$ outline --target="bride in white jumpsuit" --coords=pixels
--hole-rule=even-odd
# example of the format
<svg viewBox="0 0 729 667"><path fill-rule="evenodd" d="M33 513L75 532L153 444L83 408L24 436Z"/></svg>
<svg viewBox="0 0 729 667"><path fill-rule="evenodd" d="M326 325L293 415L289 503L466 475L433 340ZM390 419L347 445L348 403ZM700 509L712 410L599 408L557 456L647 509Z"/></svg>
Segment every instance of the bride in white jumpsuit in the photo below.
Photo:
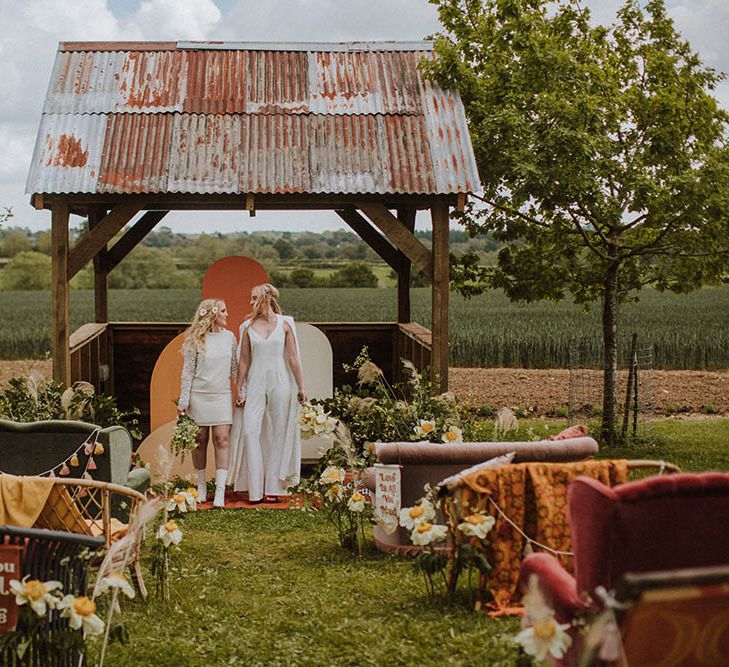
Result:
<svg viewBox="0 0 729 667"><path fill-rule="evenodd" d="M252 316L241 325L239 340L238 390L236 404L243 407L235 411L231 436L231 462L229 469L228 482L234 484L235 490L248 491L250 502L268 501L275 502L279 496L287 496L287 487L298 483L300 475L301 449L300 433L297 419L300 403L305 401L300 359L293 318L283 315L277 302L278 292L270 283L253 287L251 294Z"/></svg>

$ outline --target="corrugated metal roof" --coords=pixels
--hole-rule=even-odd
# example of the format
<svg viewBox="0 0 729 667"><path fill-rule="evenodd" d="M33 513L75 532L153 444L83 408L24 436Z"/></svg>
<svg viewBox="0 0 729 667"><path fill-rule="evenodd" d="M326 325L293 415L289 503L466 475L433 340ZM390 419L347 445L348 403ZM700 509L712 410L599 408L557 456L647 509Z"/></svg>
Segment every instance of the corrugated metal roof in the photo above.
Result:
<svg viewBox="0 0 729 667"><path fill-rule="evenodd" d="M422 79L416 66L420 58L430 56L429 43L362 43L303 45L180 43L174 48L169 44L148 45L101 43L60 44L49 86L27 186L28 193L169 192L200 193L342 193L445 194L474 191L479 182L462 104L456 92L443 90Z"/></svg>

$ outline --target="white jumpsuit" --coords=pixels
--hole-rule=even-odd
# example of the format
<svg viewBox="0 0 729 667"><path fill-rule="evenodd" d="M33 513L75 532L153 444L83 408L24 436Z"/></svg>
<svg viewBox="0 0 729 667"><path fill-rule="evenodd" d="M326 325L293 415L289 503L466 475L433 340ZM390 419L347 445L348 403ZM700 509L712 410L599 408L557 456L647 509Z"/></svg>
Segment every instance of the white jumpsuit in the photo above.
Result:
<svg viewBox="0 0 729 667"><path fill-rule="evenodd" d="M247 327L251 350L251 359L246 380L246 399L243 410L238 410L233 421L233 430L231 434L232 456L232 465L229 471L229 482L234 482L236 490L248 490L250 500L257 500L263 497L287 495L287 487L298 483L301 453L300 434L297 419L299 408L296 382L287 362L285 352L285 322L289 322L293 332L293 322L290 318L278 315L275 328L267 338L260 335L251 327Z"/></svg>

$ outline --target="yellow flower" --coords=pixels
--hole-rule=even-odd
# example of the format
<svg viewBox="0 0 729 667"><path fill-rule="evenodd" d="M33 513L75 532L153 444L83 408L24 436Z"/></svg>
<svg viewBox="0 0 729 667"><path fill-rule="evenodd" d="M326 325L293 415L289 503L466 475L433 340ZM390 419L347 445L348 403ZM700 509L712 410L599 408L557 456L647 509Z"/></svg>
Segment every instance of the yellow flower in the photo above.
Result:
<svg viewBox="0 0 729 667"><path fill-rule="evenodd" d="M415 527L411 534L411 539L414 544L421 546L426 546L433 542L440 542L445 540L447 536L447 527L443 525L435 525L429 522L422 522Z"/></svg>
<svg viewBox="0 0 729 667"><path fill-rule="evenodd" d="M335 466L329 466L324 470L320 476L320 482L324 484L331 484L343 482L346 474L346 471L342 468Z"/></svg>
<svg viewBox="0 0 729 667"><path fill-rule="evenodd" d="M63 609L61 616L69 618L69 626L73 629L83 628L84 635L88 634L93 635L98 635L104 632L104 623L96 614L96 603L86 596L76 597L70 594L65 596L59 604L59 608Z"/></svg>
<svg viewBox="0 0 729 667"><path fill-rule="evenodd" d="M122 591L127 597L131 598L135 597L135 591L124 574L120 572L112 572L101 579L96 585L95 594L106 592L107 590L116 588Z"/></svg>
<svg viewBox="0 0 729 667"><path fill-rule="evenodd" d="M361 512L365 510L366 500L364 495L357 491L355 491L350 498L347 505L349 510L353 512Z"/></svg>
<svg viewBox="0 0 729 667"><path fill-rule="evenodd" d="M17 605L28 604L38 616L45 616L47 608L55 608L60 600L51 593L61 588L61 582L55 580L43 582L37 579L29 580L29 575L26 575L21 581L13 580L9 581L10 592L15 595Z"/></svg>
<svg viewBox="0 0 729 667"><path fill-rule="evenodd" d="M168 547L172 544L179 544L182 538L182 533L173 519L160 526L156 537L161 540L164 546Z"/></svg>
<svg viewBox="0 0 729 667"><path fill-rule="evenodd" d="M484 539L489 531L492 529L495 523L495 518L492 516L486 516L477 513L467 516L463 522L458 525L458 529L468 536L474 536L480 539Z"/></svg>
<svg viewBox="0 0 729 667"><path fill-rule="evenodd" d="M422 523L431 521L435 516L435 509L429 501L422 498L419 504L409 508L403 508L400 510L399 521L400 525L405 528L411 530Z"/></svg>
<svg viewBox="0 0 729 667"><path fill-rule="evenodd" d="M181 512L187 512L186 494L180 493L178 492L169 499L168 503L166 508L168 512L178 509Z"/></svg>
<svg viewBox="0 0 729 667"><path fill-rule="evenodd" d="M420 419L419 424L414 427L413 428L415 435L420 438L427 439L434 433L436 426L435 420L430 420Z"/></svg>
<svg viewBox="0 0 729 667"><path fill-rule="evenodd" d="M462 442L463 438L461 429L456 426L452 425L443 433L442 440L444 443L453 444Z"/></svg>

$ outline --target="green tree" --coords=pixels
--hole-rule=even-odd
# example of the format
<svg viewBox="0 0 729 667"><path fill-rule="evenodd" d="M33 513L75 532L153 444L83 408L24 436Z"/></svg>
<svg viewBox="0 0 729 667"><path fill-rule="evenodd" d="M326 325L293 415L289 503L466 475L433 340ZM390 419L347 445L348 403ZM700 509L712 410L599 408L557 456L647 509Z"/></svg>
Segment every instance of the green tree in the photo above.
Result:
<svg viewBox="0 0 729 667"><path fill-rule="evenodd" d="M289 276L289 283L293 286L303 288L315 287L319 286L319 282L316 277L314 271L308 268L297 268L292 271Z"/></svg>
<svg viewBox="0 0 729 667"><path fill-rule="evenodd" d="M377 277L369 266L363 262L353 262L346 265L332 274L329 279L329 284L333 287L377 287Z"/></svg>
<svg viewBox="0 0 729 667"><path fill-rule="evenodd" d="M284 260L288 260L293 258L296 254L294 247L291 242L283 238L278 238L273 245L278 254L280 259Z"/></svg>
<svg viewBox="0 0 729 667"><path fill-rule="evenodd" d="M609 444L615 443L617 345L619 304L647 285L684 293L718 277L727 265L729 249L729 152L726 114L711 94L722 75L706 67L676 31L661 0L649 0L643 10L635 0L626 1L611 28L591 25L588 13L577 2L536 0L434 0L445 32L436 41L437 61L422 63L425 70L445 86L458 88L464 102L483 188L485 207L467 209L461 219L472 233L490 232L503 244L496 269L481 268L459 278L468 288L476 281L504 289L513 300L561 299L569 292L580 303L601 302L604 347L604 393L602 438Z"/></svg>
<svg viewBox="0 0 729 667"><path fill-rule="evenodd" d="M4 234L0 246L0 254L5 257L13 257L19 253L31 251L33 245L27 232L19 228L11 229Z"/></svg>
<svg viewBox="0 0 729 667"><path fill-rule="evenodd" d="M109 287L131 289L140 288L161 289L194 287L199 286L199 282L193 273L189 271L181 271L177 270L174 260L170 253L160 249L138 245L109 275Z"/></svg>
<svg viewBox="0 0 729 667"><path fill-rule="evenodd" d="M51 285L51 257L32 251L25 251L17 254L10 260L0 274L2 281L2 289L7 290L49 290Z"/></svg>

